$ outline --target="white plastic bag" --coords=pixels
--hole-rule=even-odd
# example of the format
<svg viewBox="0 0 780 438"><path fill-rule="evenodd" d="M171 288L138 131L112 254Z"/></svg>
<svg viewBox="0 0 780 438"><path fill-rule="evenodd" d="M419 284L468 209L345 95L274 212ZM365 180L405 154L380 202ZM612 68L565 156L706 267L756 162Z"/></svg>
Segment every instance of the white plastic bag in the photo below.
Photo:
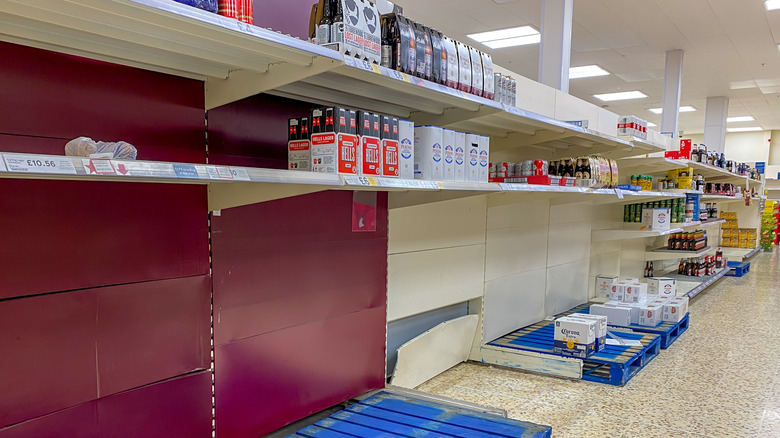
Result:
<svg viewBox="0 0 780 438"><path fill-rule="evenodd" d="M100 141L96 142L90 138L86 137L80 137L68 142L65 147L65 155L70 156L89 157L95 154L113 154L113 158L118 159L135 160L137 156L137 149L132 145L124 141L114 142L106 142Z"/></svg>

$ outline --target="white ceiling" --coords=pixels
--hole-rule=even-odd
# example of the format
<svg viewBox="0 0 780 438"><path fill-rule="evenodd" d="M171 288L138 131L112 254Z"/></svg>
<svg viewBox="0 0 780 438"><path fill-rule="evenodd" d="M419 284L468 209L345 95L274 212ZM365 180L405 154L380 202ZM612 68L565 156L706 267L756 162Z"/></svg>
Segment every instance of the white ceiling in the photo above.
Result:
<svg viewBox="0 0 780 438"><path fill-rule="evenodd" d="M780 10L766 12L762 0L574 0L571 66L597 64L611 72L610 76L571 80L570 93L598 105L606 105L591 95L619 91L641 90L650 96L646 99L608 103L606 109L622 115L633 114L660 125L660 115L653 115L648 109L662 107L665 52L672 49L684 49L684 61L681 105L692 105L699 111L680 114L680 130L687 134L703 132L706 99L709 95L730 97L729 116L753 115L757 121L732 124L728 126L760 126L766 129L780 129ZM467 34L530 24L539 29L542 0L416 0L403 3L406 15L491 54L495 63L532 79L537 79L539 45L492 50L467 38Z"/></svg>

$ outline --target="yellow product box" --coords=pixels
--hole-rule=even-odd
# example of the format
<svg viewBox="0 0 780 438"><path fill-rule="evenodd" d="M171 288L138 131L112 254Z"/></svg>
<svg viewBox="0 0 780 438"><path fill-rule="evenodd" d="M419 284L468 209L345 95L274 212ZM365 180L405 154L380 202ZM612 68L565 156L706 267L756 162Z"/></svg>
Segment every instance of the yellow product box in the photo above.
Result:
<svg viewBox="0 0 780 438"><path fill-rule="evenodd" d="M676 182L677 188L680 189L688 190L692 188L693 180L691 177L679 177L675 180Z"/></svg>

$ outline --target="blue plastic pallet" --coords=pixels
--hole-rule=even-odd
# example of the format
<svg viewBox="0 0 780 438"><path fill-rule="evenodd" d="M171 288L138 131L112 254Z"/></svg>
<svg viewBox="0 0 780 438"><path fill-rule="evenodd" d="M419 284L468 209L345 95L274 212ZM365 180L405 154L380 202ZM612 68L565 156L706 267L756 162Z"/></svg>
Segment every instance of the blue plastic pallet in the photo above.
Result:
<svg viewBox="0 0 780 438"><path fill-rule="evenodd" d="M597 353L586 359L578 359L583 361L583 372L582 379L590 381L620 386L624 385L653 359L660 353L660 337L653 334L637 333L621 330L614 330L615 334L623 339L639 341L643 347L629 346L619 346L607 345L604 350ZM543 321L531 326L515 331L488 344L494 346L546 354L563 357L553 351L554 329L553 321Z"/></svg>
<svg viewBox="0 0 780 438"><path fill-rule="evenodd" d="M497 437L550 438L552 433L551 427L501 417L392 393L382 391L350 407L299 431L286 438L331 438L412 437L443 438L462 437L485 438Z"/></svg>
<svg viewBox="0 0 780 438"><path fill-rule="evenodd" d="M728 261L727 266L731 268L725 275L732 277L741 277L745 275L749 272L750 268L750 262L744 262Z"/></svg>
<svg viewBox="0 0 780 438"><path fill-rule="evenodd" d="M689 326L689 321L690 315L688 312L680 322L663 322L655 327L649 327L633 324L626 326L611 325L609 326L625 329L629 329L633 331L654 334L661 337L661 348L666 349L679 338L679 336L687 330ZM559 316L574 313L589 313L590 302L576 307L565 313Z"/></svg>

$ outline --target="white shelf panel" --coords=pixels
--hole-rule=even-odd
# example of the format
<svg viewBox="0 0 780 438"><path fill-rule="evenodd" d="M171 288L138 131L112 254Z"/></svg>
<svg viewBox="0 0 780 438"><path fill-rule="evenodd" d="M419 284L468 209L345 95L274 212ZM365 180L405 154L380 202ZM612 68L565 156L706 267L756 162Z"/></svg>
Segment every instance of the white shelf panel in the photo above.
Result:
<svg viewBox="0 0 780 438"><path fill-rule="evenodd" d="M646 139L643 139L631 136L617 136L620 138L631 143L637 151L641 151L642 154L647 154L666 151L666 147L664 145L658 144Z"/></svg>
<svg viewBox="0 0 780 438"><path fill-rule="evenodd" d="M742 260L751 258L763 250L759 245L755 248L744 249L742 248L722 247L721 249L724 255L725 256L738 258Z"/></svg>
<svg viewBox="0 0 780 438"><path fill-rule="evenodd" d="M709 194L705 194L701 196L701 200L705 201L708 200L719 200L728 202L739 201L744 201L744 197L740 196L733 196L719 195Z"/></svg>
<svg viewBox="0 0 780 438"><path fill-rule="evenodd" d="M665 248L659 248L645 253L645 261L670 260L685 258L692 258L701 257L715 251L713 247L708 246L698 251L691 251L669 250Z"/></svg>

